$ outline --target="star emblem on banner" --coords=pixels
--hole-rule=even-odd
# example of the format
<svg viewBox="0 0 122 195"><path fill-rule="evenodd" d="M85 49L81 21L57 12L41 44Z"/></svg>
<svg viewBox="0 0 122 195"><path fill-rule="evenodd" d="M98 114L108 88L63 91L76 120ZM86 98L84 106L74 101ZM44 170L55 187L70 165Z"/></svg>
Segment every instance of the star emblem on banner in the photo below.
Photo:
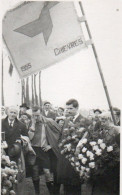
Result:
<svg viewBox="0 0 122 195"><path fill-rule="evenodd" d="M44 40L46 45L47 45L47 43L52 32L53 26L52 20L50 14L50 9L55 6L55 5L59 3L60 2L54 1L56 2L48 2L48 1L44 3L44 7L42 8L41 13L38 19L35 20L16 29L14 31L25 35L32 38L42 33L43 33Z"/></svg>

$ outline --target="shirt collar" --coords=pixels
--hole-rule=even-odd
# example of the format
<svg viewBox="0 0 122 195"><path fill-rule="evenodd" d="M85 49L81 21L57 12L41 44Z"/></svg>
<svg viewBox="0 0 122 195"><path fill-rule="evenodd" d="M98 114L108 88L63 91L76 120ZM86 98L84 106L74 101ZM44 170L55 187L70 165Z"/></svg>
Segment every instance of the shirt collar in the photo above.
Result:
<svg viewBox="0 0 122 195"><path fill-rule="evenodd" d="M8 117L8 121L9 125L11 124L13 126L15 120L11 121L11 119L10 121Z"/></svg>
<svg viewBox="0 0 122 195"><path fill-rule="evenodd" d="M47 115L49 111L46 111L45 109L45 114Z"/></svg>

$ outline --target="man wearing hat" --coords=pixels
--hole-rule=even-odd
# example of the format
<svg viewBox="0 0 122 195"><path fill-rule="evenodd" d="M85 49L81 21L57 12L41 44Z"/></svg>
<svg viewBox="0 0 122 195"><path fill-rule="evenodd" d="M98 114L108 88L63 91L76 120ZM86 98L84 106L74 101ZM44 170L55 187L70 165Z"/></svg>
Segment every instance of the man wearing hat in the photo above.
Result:
<svg viewBox="0 0 122 195"><path fill-rule="evenodd" d="M102 111L98 109L95 109L94 112L95 117L94 120L94 124L95 122L94 127L94 131L98 131L100 129L101 125L100 116L102 113Z"/></svg>
<svg viewBox="0 0 122 195"><path fill-rule="evenodd" d="M51 109L51 103L47 101L44 102L44 107L42 113L42 115L46 117L47 118L52 118L54 121L56 117L56 115Z"/></svg>
<svg viewBox="0 0 122 195"><path fill-rule="evenodd" d="M119 109L115 107L114 106L113 110L115 118L116 124L118 126L120 126L120 120L121 116L120 109Z"/></svg>
<svg viewBox="0 0 122 195"><path fill-rule="evenodd" d="M26 113L26 112L29 108L26 103L22 103L24 104L20 105L19 117L20 119L21 115Z"/></svg>

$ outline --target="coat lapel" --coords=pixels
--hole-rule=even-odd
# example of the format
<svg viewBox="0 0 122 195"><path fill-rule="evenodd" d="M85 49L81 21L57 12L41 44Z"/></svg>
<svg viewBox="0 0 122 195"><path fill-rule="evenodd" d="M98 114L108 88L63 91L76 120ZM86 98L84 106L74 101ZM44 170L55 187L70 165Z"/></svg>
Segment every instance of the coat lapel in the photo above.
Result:
<svg viewBox="0 0 122 195"><path fill-rule="evenodd" d="M3 123L4 127L3 127L5 131L9 130L9 128L8 117L5 118Z"/></svg>

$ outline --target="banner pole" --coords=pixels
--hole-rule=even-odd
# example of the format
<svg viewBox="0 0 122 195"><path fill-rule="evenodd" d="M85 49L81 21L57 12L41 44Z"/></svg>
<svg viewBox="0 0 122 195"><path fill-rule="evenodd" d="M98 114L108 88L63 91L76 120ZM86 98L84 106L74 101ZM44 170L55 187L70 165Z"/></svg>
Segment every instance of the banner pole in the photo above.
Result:
<svg viewBox="0 0 122 195"><path fill-rule="evenodd" d="M114 125L116 125L115 116L114 115L112 106L110 98L108 91L107 86L105 82L105 81L102 71L100 63L98 57L94 43L90 44L92 45L93 52L95 56L96 61L98 68L101 78L105 92L107 99L108 103L111 113L113 119ZM92 41L92 36L88 25L87 20L84 21L88 32L89 37ZM81 2L79 2L79 3L81 10L83 16L85 16L85 13Z"/></svg>
<svg viewBox="0 0 122 195"><path fill-rule="evenodd" d="M21 105L23 102L23 87L22 78L21 81Z"/></svg>
<svg viewBox="0 0 122 195"><path fill-rule="evenodd" d="M42 105L41 92L41 70L39 73L39 99L40 111L42 111Z"/></svg>
<svg viewBox="0 0 122 195"><path fill-rule="evenodd" d="M3 107L5 102L4 101L4 76L3 63L3 51L2 54L2 105Z"/></svg>
<svg viewBox="0 0 122 195"><path fill-rule="evenodd" d="M32 108L34 105L34 88L33 83L34 85L33 75L31 75L32 81Z"/></svg>
<svg viewBox="0 0 122 195"><path fill-rule="evenodd" d="M35 98L35 104L38 105L38 99L36 87L36 75L38 74L34 74L34 86Z"/></svg>

